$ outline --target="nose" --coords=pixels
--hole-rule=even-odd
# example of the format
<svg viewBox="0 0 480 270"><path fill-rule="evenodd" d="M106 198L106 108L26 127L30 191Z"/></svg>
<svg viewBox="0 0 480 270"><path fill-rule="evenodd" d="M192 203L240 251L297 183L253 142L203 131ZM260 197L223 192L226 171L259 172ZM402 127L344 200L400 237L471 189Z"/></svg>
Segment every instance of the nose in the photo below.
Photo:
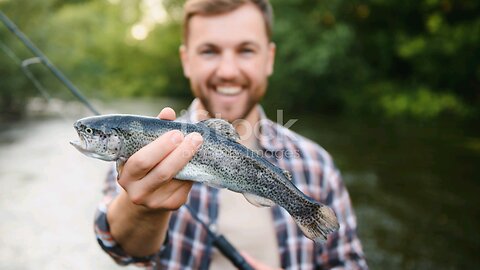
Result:
<svg viewBox="0 0 480 270"><path fill-rule="evenodd" d="M226 53L223 53L218 66L217 71L217 75L220 79L225 80L229 80L233 79L237 77L239 72L239 67L236 59L234 53L228 52L224 52Z"/></svg>

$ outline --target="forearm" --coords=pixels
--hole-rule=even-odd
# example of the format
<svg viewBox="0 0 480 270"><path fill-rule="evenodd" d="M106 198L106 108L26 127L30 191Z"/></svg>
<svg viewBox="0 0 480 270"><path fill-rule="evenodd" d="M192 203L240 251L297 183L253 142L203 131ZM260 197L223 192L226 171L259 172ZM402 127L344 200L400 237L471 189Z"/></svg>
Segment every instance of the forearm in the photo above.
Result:
<svg viewBox="0 0 480 270"><path fill-rule="evenodd" d="M110 228L111 235L127 254L132 256L139 257L151 255L159 251L165 240L166 234L171 213L170 211L158 211L147 210L142 206L133 204L124 190L112 201L107 212L107 217Z"/></svg>

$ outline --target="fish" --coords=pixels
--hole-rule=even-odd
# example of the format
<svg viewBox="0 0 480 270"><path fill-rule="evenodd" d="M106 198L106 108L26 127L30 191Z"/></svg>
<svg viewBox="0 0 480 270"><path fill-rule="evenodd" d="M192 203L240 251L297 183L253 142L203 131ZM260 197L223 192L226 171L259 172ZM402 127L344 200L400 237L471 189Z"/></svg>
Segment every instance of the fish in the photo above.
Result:
<svg viewBox="0 0 480 270"><path fill-rule="evenodd" d="M193 157L176 175L175 179L195 181L217 188L223 188L243 194L247 201L258 207L270 207L276 204L282 207L288 212L305 236L317 243L325 243L329 234L339 229L339 225L335 212L329 207L307 196L293 184L291 173L276 166L255 152L239 143L239 135L231 124L223 119L213 118L195 123L188 123L160 119L146 116L119 114L111 114L83 118L74 122L74 127L78 134L79 139L70 142L76 149L87 156L106 161L116 161L117 169L126 162L131 155L163 134L172 130L179 130L185 135L194 132L200 133L203 138L203 143Z"/></svg>

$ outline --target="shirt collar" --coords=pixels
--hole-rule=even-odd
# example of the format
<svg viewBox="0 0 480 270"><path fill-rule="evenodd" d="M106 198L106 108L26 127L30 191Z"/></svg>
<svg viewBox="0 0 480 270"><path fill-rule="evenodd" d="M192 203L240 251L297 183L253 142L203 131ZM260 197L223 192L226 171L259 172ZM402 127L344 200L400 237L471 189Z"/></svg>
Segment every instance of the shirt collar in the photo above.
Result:
<svg viewBox="0 0 480 270"><path fill-rule="evenodd" d="M259 112L259 124L254 128L260 128L255 133L260 146L262 148L265 150L274 152L280 150L284 148L284 134L279 133L279 128L277 124L270 120L266 115L261 105L257 105L257 109ZM197 112L200 104L199 105L200 100L197 98L193 100L188 109L178 120L183 122L196 123L199 121Z"/></svg>

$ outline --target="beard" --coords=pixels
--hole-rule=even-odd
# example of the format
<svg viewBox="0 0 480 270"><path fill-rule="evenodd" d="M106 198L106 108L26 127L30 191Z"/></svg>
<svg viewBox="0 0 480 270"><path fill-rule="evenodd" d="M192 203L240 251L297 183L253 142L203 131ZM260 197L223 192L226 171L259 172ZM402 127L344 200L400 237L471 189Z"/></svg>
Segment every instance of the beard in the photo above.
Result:
<svg viewBox="0 0 480 270"><path fill-rule="evenodd" d="M266 87L266 83L256 87L255 89L252 89L249 81L246 77L240 76L231 80L223 80L215 76L209 80L204 88L200 85L194 85L191 80L191 88L196 96L201 102L204 108L207 112L209 118L221 118L231 123L239 119L246 119L249 114L254 110L255 106L259 103L265 92ZM233 85L240 86L244 89L238 94L238 103L232 103L224 104L217 100L220 94L213 89L219 85Z"/></svg>
<svg viewBox="0 0 480 270"><path fill-rule="evenodd" d="M220 104L212 104L211 100L204 95L198 96L198 97L207 112L210 118L221 118L231 123L239 119L246 119L248 115L252 112L260 100L254 100L250 95L246 101L245 105L240 105L224 107L220 108L214 106L223 106ZM238 108L240 106L243 108Z"/></svg>

